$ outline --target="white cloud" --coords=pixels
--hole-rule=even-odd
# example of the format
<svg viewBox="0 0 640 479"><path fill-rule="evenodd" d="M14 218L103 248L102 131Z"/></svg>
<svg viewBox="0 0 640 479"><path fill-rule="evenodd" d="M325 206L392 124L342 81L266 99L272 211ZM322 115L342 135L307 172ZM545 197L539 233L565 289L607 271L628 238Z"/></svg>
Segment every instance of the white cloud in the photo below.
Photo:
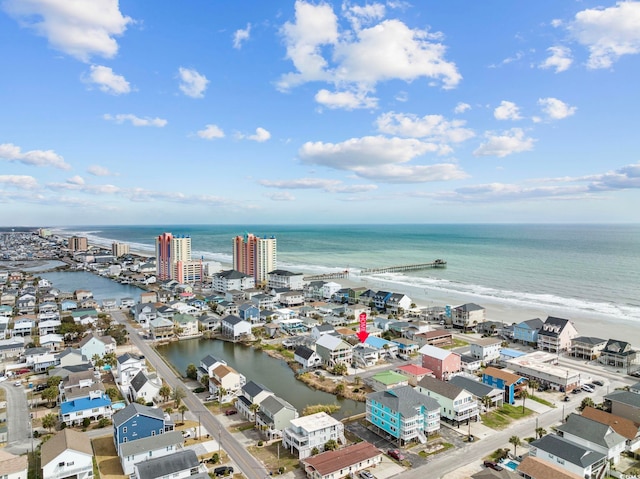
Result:
<svg viewBox="0 0 640 479"><path fill-rule="evenodd" d="M376 124L379 131L391 135L397 135L405 137L422 138L447 143L451 142L456 143L462 142L475 136L473 131L463 127L467 123L463 120L446 120L442 115L426 115L420 118L415 115L391 112L379 116L376 120Z"/></svg>
<svg viewBox="0 0 640 479"><path fill-rule="evenodd" d="M35 189L38 185L37 181L34 177L26 175L0 175L0 185L11 186L22 189Z"/></svg>
<svg viewBox="0 0 640 479"><path fill-rule="evenodd" d="M268 141L271 137L271 133L262 127L258 127L255 134L251 135L247 135L240 133L236 133L236 139L245 139L254 141L259 142L263 142Z"/></svg>
<svg viewBox="0 0 640 479"><path fill-rule="evenodd" d="M577 109L577 107L568 105L560 100L555 98L550 97L548 98L542 98L538 100L538 105L540 105L544 113L550 118L555 120L562 119L566 118L573 115Z"/></svg>
<svg viewBox="0 0 640 479"><path fill-rule="evenodd" d="M295 201L295 196L288 192L284 191L285 192L277 192L265 195L267 197L274 201Z"/></svg>
<svg viewBox="0 0 640 479"><path fill-rule="evenodd" d="M544 62L540 64L540 68L547 69L554 68L556 73L562 72L568 70L572 63L571 50L564 46L552 46L546 50L551 54Z"/></svg>
<svg viewBox="0 0 640 479"><path fill-rule="evenodd" d="M129 82L121 75L115 74L111 68L105 66L95 65L90 66L90 72L88 78L85 77L85 82L97 84L99 88L103 92L115 95L126 94L130 92L131 88Z"/></svg>
<svg viewBox="0 0 640 479"><path fill-rule="evenodd" d="M476 156L496 156L501 158L512 154L532 150L535 140L531 138L527 138L523 130L519 128L513 128L500 134L496 134L489 132L485 134L487 141L481 144L473 153Z"/></svg>
<svg viewBox="0 0 640 479"><path fill-rule="evenodd" d="M134 126L138 127L143 126L164 127L168 123L166 119L145 117L143 118L138 117L132 114L120 114L114 115L107 114L103 115L104 120L112 121L116 123L121 124L128 121Z"/></svg>
<svg viewBox="0 0 640 479"><path fill-rule="evenodd" d="M459 114L463 113L471 109L471 105L467 103L461 102L459 102L454 109L454 113Z"/></svg>
<svg viewBox="0 0 640 479"><path fill-rule="evenodd" d="M586 66L591 69L608 68L623 55L640 53L640 2L634 1L622 1L611 7L587 9L577 13L574 20L567 27L580 44L588 48L590 55Z"/></svg>
<svg viewBox="0 0 640 479"><path fill-rule="evenodd" d="M362 168L357 170L357 174L361 177L387 183L418 183L466 179L470 176L462 170L458 165L451 163L442 163L444 164L424 165L402 165L392 164L384 165L374 168Z"/></svg>
<svg viewBox="0 0 640 479"><path fill-rule="evenodd" d="M2 4L2 8L10 15L18 20L22 26L32 29L39 35L45 37L53 48L86 62L94 55L112 59L118 51L118 45L114 37L124 33L128 24L134 21L129 17L123 16L119 9L118 0L95 0L87 1L55 0L5 0Z"/></svg>
<svg viewBox="0 0 640 479"><path fill-rule="evenodd" d="M107 168L97 165L92 165L87 168L87 172L95 176L109 176L114 175Z"/></svg>
<svg viewBox="0 0 640 479"><path fill-rule="evenodd" d="M315 97L316 102L330 109L342 109L349 110L366 108L367 109L373 109L377 107L378 98L369 97L366 92L354 91L331 92L325 89L321 89L317 93Z"/></svg>
<svg viewBox="0 0 640 479"><path fill-rule="evenodd" d="M454 63L445 60L446 47L438 41L443 35L422 30L410 28L399 20L390 19L381 21L367 28L360 28L362 23L373 23L379 20L384 13L384 8L373 3L365 7L344 7L343 12L352 22L353 29L339 32L338 18L329 4L314 5L301 0L295 2L295 21L285 23L281 30L285 40L287 56L293 63L295 71L282 76L277 86L283 92L306 82L321 81L335 85L336 93L331 94L326 90L315 97L335 107L355 108L355 99L368 98L378 82L395 79L410 82L423 77L440 82L445 89L454 88L462 78ZM360 93L347 98L338 96L340 92L353 91Z"/></svg>
<svg viewBox="0 0 640 479"><path fill-rule="evenodd" d="M242 46L242 44L250 38L251 25L252 24L248 23L246 29L239 29L235 31L233 39L233 47L239 50Z"/></svg>
<svg viewBox="0 0 640 479"><path fill-rule="evenodd" d="M70 165L64 161L63 157L57 154L52 150L33 150L22 152L20 147L9 143L0 144L0 159L11 161L16 161L27 165L42 166L49 166L65 170L71 169Z"/></svg>
<svg viewBox="0 0 640 479"><path fill-rule="evenodd" d="M224 131L216 125L212 124L207 124L205 129L197 131L197 135L201 138L209 140L217 138L224 138L225 136Z"/></svg>
<svg viewBox="0 0 640 479"><path fill-rule="evenodd" d="M76 175L66 180L68 183L76 185L84 185L85 183L84 179L80 176L78 175Z"/></svg>
<svg viewBox="0 0 640 479"><path fill-rule="evenodd" d="M313 178L301 178L290 180L260 180L259 183L263 186L271 188L288 189L320 189L327 192L334 193L355 193L371 191L377 189L377 185L371 184L366 184L346 185L340 180Z"/></svg>
<svg viewBox="0 0 640 479"><path fill-rule="evenodd" d="M503 100L500 104L500 106L496 107L494 111L494 117L499 120L518 120L522 119L519 111L519 107L515 103L508 101Z"/></svg>
<svg viewBox="0 0 640 479"><path fill-rule="evenodd" d="M180 83L179 87L182 92L186 95L193 98L203 98L209 81L205 76L199 73L195 69L191 69L180 67L179 70Z"/></svg>

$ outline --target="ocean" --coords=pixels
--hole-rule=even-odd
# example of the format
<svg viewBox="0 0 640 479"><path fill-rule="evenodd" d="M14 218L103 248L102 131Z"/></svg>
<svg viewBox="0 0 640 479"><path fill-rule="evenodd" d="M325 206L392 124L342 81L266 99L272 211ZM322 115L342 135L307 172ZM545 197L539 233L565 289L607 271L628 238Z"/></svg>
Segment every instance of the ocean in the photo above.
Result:
<svg viewBox="0 0 640 479"><path fill-rule="evenodd" d="M87 236L91 243L109 245L114 241L130 243L132 249L154 255L154 238L164 232L191 235L193 257L221 263L227 267L231 262L231 239L246 232L261 236L276 235L278 242L278 267L312 274L349 270L351 280L360 281L379 289L405 293L427 305L440 306L445 298L464 296L481 305L483 301L502 304L508 308L524 307L574 317L585 315L614 319L640 321L640 225L602 225L508 224L482 225L421 224L417 225L174 225L152 226L108 226L53 228L54 232ZM368 268L430 262L436 259L448 261L446 269L430 269L401 274L359 275L362 268Z"/></svg>

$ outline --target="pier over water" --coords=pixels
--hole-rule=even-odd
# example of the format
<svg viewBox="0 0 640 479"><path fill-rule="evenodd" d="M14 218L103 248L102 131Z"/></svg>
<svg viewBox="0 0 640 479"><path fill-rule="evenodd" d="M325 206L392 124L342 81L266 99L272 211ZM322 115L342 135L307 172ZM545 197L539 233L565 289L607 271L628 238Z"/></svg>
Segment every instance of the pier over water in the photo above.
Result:
<svg viewBox="0 0 640 479"><path fill-rule="evenodd" d="M436 259L435 261L428 263L415 264L407 265L395 266L379 268L373 268L363 269L360 274L374 274L387 273L400 272L420 270L424 269L441 268L446 268L447 262L441 259Z"/></svg>

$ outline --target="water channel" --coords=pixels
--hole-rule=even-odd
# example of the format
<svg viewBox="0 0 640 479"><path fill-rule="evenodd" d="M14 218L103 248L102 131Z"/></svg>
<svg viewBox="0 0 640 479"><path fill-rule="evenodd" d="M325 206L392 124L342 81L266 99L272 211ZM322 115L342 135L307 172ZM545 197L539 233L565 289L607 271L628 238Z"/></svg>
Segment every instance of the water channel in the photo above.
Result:
<svg viewBox="0 0 640 479"><path fill-rule="evenodd" d="M38 273L37 276L49 280L55 288L61 291L70 292L80 289L88 290L92 292L95 300L99 302L105 299L115 299L119 301L123 298L133 298L137 304L140 299L140 293L144 291L136 286L128 285L123 285L104 277L88 272L49 272L45 273Z"/></svg>
<svg viewBox="0 0 640 479"><path fill-rule="evenodd" d="M339 398L334 395L311 388L296 379L294 373L284 361L273 358L258 350L238 344L212 339L191 339L172 343L160 346L156 349L179 371L184 373L189 364L199 365L201 359L210 354L216 358L224 360L227 364L246 377L247 381L252 380L267 387L277 395L290 403L301 413L306 406L317 404L337 404L341 409L332 415L337 418L341 418L365 412L365 403Z"/></svg>

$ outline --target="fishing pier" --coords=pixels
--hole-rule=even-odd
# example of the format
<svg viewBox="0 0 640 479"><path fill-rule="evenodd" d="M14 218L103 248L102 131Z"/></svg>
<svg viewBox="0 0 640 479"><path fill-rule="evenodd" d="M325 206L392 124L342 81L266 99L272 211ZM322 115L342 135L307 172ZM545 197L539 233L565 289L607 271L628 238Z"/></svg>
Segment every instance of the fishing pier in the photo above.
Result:
<svg viewBox="0 0 640 479"><path fill-rule="evenodd" d="M348 269L343 271L330 273L314 275L304 276L303 279L305 281L321 281L333 279L339 279L348 278L349 274Z"/></svg>
<svg viewBox="0 0 640 479"><path fill-rule="evenodd" d="M361 270L361 274L371 274L390 273L412 271L427 269L438 268L446 268L447 262L441 259L436 259L435 261L428 263L406 265L385 267L381 268L370 268Z"/></svg>

